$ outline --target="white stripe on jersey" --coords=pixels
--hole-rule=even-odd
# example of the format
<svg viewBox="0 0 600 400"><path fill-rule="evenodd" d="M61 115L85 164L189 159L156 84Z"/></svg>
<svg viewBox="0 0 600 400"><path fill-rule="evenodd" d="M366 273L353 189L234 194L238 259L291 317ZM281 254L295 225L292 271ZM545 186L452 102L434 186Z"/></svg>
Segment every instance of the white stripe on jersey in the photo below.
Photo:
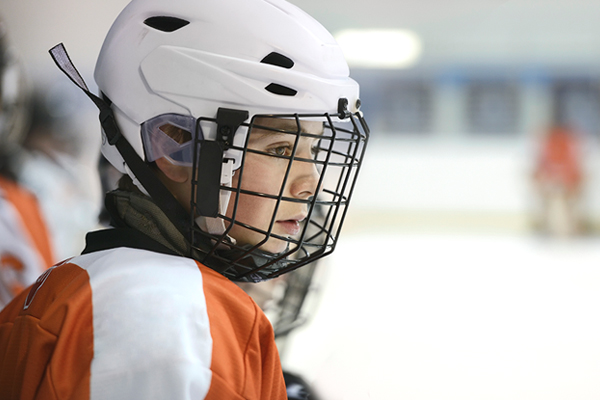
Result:
<svg viewBox="0 0 600 400"><path fill-rule="evenodd" d="M205 398L211 383L212 341L201 273L196 263L189 259L129 248L119 248L82 255L70 261L88 271L92 292L94 331L94 356L91 369L91 400L165 399L196 400Z"/></svg>

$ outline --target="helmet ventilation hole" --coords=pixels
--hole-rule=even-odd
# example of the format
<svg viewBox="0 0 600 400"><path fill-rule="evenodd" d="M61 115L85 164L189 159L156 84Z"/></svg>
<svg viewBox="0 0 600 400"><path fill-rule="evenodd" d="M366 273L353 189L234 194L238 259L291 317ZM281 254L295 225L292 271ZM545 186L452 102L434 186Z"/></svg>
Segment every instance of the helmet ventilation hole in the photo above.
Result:
<svg viewBox="0 0 600 400"><path fill-rule="evenodd" d="M279 53L275 52L271 52L271 53L264 57L261 61L261 63L269 64L281 67L288 69L293 68L294 64L293 60Z"/></svg>
<svg viewBox="0 0 600 400"><path fill-rule="evenodd" d="M288 87L273 83L271 83L266 87L264 88L268 91L275 94L287 96L294 96L297 94L297 90Z"/></svg>
<svg viewBox="0 0 600 400"><path fill-rule="evenodd" d="M164 16L157 16L148 18L144 22L144 24L158 30L165 32L173 32L189 24L191 22L176 17Z"/></svg>

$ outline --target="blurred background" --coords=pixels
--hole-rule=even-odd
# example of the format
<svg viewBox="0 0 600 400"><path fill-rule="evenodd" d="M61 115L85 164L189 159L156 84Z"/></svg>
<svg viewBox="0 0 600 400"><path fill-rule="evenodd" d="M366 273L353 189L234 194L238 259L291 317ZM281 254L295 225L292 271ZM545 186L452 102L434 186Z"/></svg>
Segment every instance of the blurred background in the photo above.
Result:
<svg viewBox="0 0 600 400"><path fill-rule="evenodd" d="M600 2L592 0L377 0L365 2L292 0L333 32L347 55L353 76L361 85L362 108L373 133L338 250L318 265L303 311L306 323L286 336L280 347L285 368L303 375L325 399L600 399L600 323L597 316L600 305L600 16ZM93 67L106 31L127 0L81 1L3 0L0 10L12 42L19 53L42 112L46 134L33 135L32 147L42 152L54 147L53 165L31 162L30 185L38 194L61 241L57 253L66 257L81 250L83 232L94 228L101 200L97 168L100 137L94 105L56 69L46 51L62 41L93 92Z"/></svg>

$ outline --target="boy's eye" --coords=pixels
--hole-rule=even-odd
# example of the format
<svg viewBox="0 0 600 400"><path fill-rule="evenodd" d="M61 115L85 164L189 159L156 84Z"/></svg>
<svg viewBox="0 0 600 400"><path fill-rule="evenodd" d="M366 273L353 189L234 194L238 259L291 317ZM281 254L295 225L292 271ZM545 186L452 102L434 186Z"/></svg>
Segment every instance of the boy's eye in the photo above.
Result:
<svg viewBox="0 0 600 400"><path fill-rule="evenodd" d="M286 156L290 154L291 152L291 150L289 146L279 146L271 149L270 150L271 153L278 156Z"/></svg>

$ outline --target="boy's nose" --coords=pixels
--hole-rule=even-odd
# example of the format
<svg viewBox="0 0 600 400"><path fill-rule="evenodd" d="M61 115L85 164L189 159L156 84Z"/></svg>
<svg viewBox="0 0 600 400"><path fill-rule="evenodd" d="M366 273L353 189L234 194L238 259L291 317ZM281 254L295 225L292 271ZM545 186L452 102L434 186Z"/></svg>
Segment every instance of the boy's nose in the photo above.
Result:
<svg viewBox="0 0 600 400"><path fill-rule="evenodd" d="M319 173L315 164L311 162L295 160L291 172L291 178L290 193L292 197L305 200L313 196L318 192L317 187L319 180Z"/></svg>

